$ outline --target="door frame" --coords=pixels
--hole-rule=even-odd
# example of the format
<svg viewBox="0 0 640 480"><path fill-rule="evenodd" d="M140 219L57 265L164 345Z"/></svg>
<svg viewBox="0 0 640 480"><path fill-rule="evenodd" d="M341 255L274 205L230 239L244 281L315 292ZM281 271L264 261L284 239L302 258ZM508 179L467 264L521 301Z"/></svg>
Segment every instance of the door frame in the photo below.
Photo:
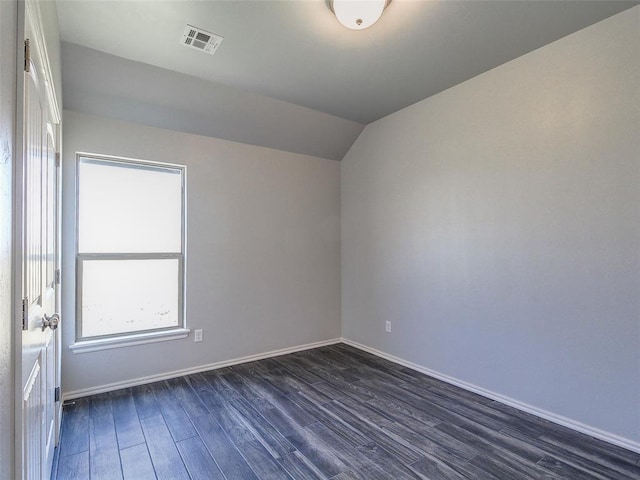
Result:
<svg viewBox="0 0 640 480"><path fill-rule="evenodd" d="M56 152L59 158L61 154L61 135L62 125L57 93L55 88L39 4L39 0L17 1L16 73L15 131L13 165L12 276L13 321L14 403L14 477L20 479L24 471L23 382L24 371L23 358L22 302L24 279L23 265L24 243L24 230L23 226L25 210L24 197L25 173L24 154L24 130L25 60L24 41L28 23L33 34L33 38L29 38L31 51L37 54L41 62L44 94L55 128ZM61 170L57 167L57 202L55 216L57 222L55 271L60 269L61 251ZM56 357L55 384L60 387L61 353L61 334L60 328L54 331L54 349ZM62 408L62 398L55 407L55 444L58 445ZM62 285L58 283L56 294L56 311L60 311L60 293Z"/></svg>

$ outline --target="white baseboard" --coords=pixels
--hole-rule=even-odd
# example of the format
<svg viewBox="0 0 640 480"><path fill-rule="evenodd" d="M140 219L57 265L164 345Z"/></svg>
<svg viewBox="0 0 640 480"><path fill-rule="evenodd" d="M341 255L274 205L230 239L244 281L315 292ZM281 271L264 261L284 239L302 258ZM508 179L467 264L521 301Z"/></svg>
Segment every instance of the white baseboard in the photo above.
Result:
<svg viewBox="0 0 640 480"><path fill-rule="evenodd" d="M195 367L157 374L99 386L67 392L64 392L62 396L63 401L121 389L160 381L200 372L222 368L230 366L288 354L334 344L342 342L340 338L306 344L233 359Z"/></svg>
<svg viewBox="0 0 640 480"><path fill-rule="evenodd" d="M555 423L640 454L640 443L553 413L452 377L359 343L345 338L337 338L330 340L306 344L199 366L104 385L63 393L63 400L68 400L164 380L201 372L288 354L338 343L343 343L419 372L485 397L494 400Z"/></svg>
<svg viewBox="0 0 640 480"><path fill-rule="evenodd" d="M485 389L461 380L448 376L411 362L348 339L342 338L343 343L419 372L485 397L502 403L552 422L634 452L640 453L640 443L582 423L566 417L544 410L514 399Z"/></svg>

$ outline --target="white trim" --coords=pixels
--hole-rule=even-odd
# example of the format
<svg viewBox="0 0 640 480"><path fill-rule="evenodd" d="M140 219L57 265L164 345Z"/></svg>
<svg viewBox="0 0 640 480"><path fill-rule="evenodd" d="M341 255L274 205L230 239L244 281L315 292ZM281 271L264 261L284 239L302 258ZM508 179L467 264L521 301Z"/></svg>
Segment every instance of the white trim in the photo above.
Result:
<svg viewBox="0 0 640 480"><path fill-rule="evenodd" d="M68 400L82 397L155 382L201 372L259 360L288 354L335 344L342 342L341 338L333 339L280 349L262 353L204 365L134 379L63 393L63 400Z"/></svg>
<svg viewBox="0 0 640 480"><path fill-rule="evenodd" d="M515 408L552 422L634 452L640 453L640 443L574 420L542 409L469 383L427 368L348 339L343 338L342 342L353 347L367 352L390 361L456 386L466 390Z"/></svg>
<svg viewBox="0 0 640 480"><path fill-rule="evenodd" d="M345 338L334 339L281 349L190 368L154 375L63 393L63 401L125 388L164 380L201 372L288 354L338 343L343 343L440 380L536 416L634 452L640 453L640 443L599 429L568 418L533 406L435 371L411 362Z"/></svg>
<svg viewBox="0 0 640 480"><path fill-rule="evenodd" d="M190 329L182 328L175 329L114 337L92 340L85 340L69 345L69 349L75 354L82 353L86 353L98 351L132 346L158 342L182 339L186 338L190 333Z"/></svg>

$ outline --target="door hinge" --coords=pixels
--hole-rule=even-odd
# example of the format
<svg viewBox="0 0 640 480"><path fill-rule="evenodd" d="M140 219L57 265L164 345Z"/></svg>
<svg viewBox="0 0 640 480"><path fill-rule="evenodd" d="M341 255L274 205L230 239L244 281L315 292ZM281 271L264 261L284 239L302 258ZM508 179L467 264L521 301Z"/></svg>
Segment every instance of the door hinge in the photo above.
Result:
<svg viewBox="0 0 640 480"><path fill-rule="evenodd" d="M56 152L55 155L55 159L56 167L60 167L61 161L60 156L60 152Z"/></svg>
<svg viewBox="0 0 640 480"><path fill-rule="evenodd" d="M30 72L30 41L29 39L25 39L24 44L24 71L28 73Z"/></svg>
<svg viewBox="0 0 640 480"><path fill-rule="evenodd" d="M23 297L22 302L22 329L27 331L28 327L28 297Z"/></svg>
<svg viewBox="0 0 640 480"><path fill-rule="evenodd" d="M59 402L60 400L60 387L58 386L59 387L55 387L54 392L54 400L55 402Z"/></svg>
<svg viewBox="0 0 640 480"><path fill-rule="evenodd" d="M61 281L61 274L60 269L57 269L55 272L55 283L56 285L60 285Z"/></svg>

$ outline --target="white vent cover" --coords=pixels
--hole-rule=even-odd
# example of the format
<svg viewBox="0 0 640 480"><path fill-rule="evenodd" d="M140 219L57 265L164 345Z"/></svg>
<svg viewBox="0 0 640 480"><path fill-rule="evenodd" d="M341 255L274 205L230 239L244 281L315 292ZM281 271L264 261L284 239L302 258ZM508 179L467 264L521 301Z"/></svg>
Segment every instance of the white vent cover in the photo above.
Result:
<svg viewBox="0 0 640 480"><path fill-rule="evenodd" d="M187 24L180 43L184 45L207 53L213 55L222 42L223 41L223 37L193 26Z"/></svg>

